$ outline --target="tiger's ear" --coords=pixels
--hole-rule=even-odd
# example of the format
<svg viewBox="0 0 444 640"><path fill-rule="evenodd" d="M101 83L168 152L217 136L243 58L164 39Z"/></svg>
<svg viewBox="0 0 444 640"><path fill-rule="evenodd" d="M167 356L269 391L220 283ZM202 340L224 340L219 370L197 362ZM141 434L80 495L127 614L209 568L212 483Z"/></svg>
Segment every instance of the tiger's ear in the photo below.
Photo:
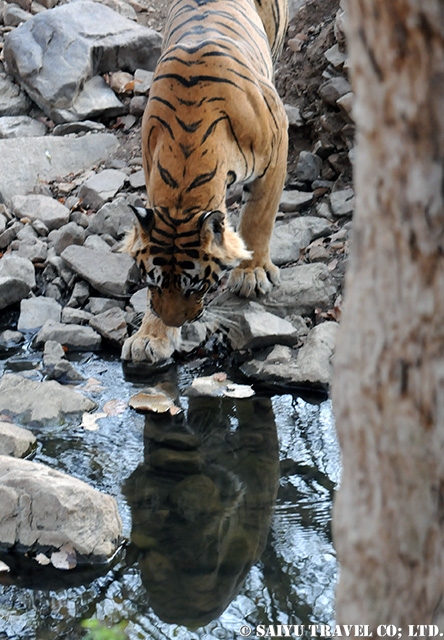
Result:
<svg viewBox="0 0 444 640"><path fill-rule="evenodd" d="M225 215L222 211L216 210L202 214L199 221L201 237L208 232L211 232L213 241L220 245L222 243L225 224Z"/></svg>
<svg viewBox="0 0 444 640"><path fill-rule="evenodd" d="M149 209L144 207L130 205L131 210L132 209L136 216L140 225L141 225L143 231L148 234L150 233L153 227L154 223L154 213L153 209Z"/></svg>

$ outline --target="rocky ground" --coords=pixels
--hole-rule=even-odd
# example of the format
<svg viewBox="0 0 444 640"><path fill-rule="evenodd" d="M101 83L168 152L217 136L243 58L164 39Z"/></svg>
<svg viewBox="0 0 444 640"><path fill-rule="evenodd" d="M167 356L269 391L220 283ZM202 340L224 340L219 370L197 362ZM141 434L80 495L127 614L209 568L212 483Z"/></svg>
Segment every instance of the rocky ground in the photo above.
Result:
<svg viewBox="0 0 444 640"><path fill-rule="evenodd" d="M69 357L74 351L120 351L123 342L137 327L146 306L146 293L132 258L119 252L124 235L134 222L129 205L145 194L140 152L140 124L161 39L156 29L161 28L168 2L149 0L106 0L100 4L86 0L58 5L55 0L0 2L0 309L2 314L0 344L4 360L29 341L41 360L36 379L5 373L0 382L0 414L7 417L0 441L0 452L11 454L11 418L23 425L60 418L67 413L94 409L89 400L65 384L78 382L82 378ZM290 150L287 180L271 245L272 258L281 268L281 284L266 298L247 302L223 292L211 302L206 320L184 328L180 360L197 356L214 360L228 353L246 381L280 389L294 389L305 386L328 390L335 335L341 307L343 281L354 198L351 182L353 147L352 93L348 80L343 26L344 12L338 0L294 2L286 46L276 71L276 81L289 115ZM19 497L0 484L0 490L9 496L12 513ZM236 193L229 195L234 220L240 206ZM111 541L117 545L116 526L109 527ZM0 540L10 540L11 534L0 531Z"/></svg>

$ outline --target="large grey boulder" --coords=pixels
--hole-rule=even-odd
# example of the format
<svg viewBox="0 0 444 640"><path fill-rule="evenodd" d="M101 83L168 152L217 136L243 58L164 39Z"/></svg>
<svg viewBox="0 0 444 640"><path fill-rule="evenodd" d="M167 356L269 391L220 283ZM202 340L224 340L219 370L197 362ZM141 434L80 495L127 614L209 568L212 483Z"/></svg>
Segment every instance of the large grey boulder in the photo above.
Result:
<svg viewBox="0 0 444 640"><path fill-rule="evenodd" d="M119 142L113 134L105 133L95 133L76 138L47 136L34 138L0 139L0 201L9 204L13 196L30 194L42 182L47 182L86 170L103 160L112 156L119 146Z"/></svg>
<svg viewBox="0 0 444 640"><path fill-rule="evenodd" d="M75 416L94 409L96 405L93 401L79 393L63 386L55 381L33 381L16 374L4 374L0 381L0 412L19 417L22 424L35 424L52 423L59 424L63 423L68 415Z"/></svg>
<svg viewBox="0 0 444 640"><path fill-rule="evenodd" d="M88 248L73 245L65 249L61 255L62 259L77 273L93 287L98 291L109 296L123 296L127 294L131 284L137 282L138 276L138 268L133 258L127 254L119 254L107 252L99 252Z"/></svg>
<svg viewBox="0 0 444 640"><path fill-rule="evenodd" d="M0 502L2 509L0 524L0 544L10 547L20 545L30 551L37 551L43 547L58 549L68 544L73 550L74 555L93 556L100 560L108 558L115 552L121 535L122 526L115 499L96 490L80 480L38 463L0 455Z"/></svg>
<svg viewBox="0 0 444 640"><path fill-rule="evenodd" d="M7 70L22 86L34 101L53 119L57 109L69 110L80 94L86 82L98 74L123 69L133 72L138 68L153 70L160 54L161 36L155 31L125 18L106 6L89 0L78 0L38 14L16 29L5 38L4 54Z"/></svg>

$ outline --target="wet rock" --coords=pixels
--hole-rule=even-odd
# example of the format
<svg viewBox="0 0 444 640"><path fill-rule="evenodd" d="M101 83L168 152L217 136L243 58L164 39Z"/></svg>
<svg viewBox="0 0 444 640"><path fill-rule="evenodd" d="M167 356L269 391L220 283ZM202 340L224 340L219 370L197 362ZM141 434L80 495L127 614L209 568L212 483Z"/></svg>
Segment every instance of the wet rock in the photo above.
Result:
<svg viewBox="0 0 444 640"><path fill-rule="evenodd" d="M263 299L262 303L265 308L283 317L293 314L298 315L310 315L317 308L328 309L337 294L337 289L325 264L315 263L281 269L281 284L276 287Z"/></svg>
<svg viewBox="0 0 444 640"><path fill-rule="evenodd" d="M60 321L61 313L61 305L52 298L41 297L22 300L20 306L20 314L17 327L21 331L37 331L49 320Z"/></svg>
<svg viewBox="0 0 444 640"><path fill-rule="evenodd" d="M116 254L103 252L99 253L85 247L71 246L64 250L61 257L65 260L68 265L94 288L105 295L118 296L127 294L130 284L137 282L138 276L138 269L136 264L132 257L126 254Z"/></svg>
<svg viewBox="0 0 444 640"><path fill-rule="evenodd" d="M282 194L281 199L279 205L279 210L283 212L295 212L300 211L305 208L312 203L314 197L313 193L299 191L297 190L284 190Z"/></svg>
<svg viewBox="0 0 444 640"><path fill-rule="evenodd" d="M45 424L49 423L60 424L64 422L67 416L76 416L86 411L90 411L96 408L96 403L79 393L61 385L55 381L46 381L40 382L27 379L17 374L4 374L0 381L0 411L18 418L24 424Z"/></svg>
<svg viewBox="0 0 444 640"><path fill-rule="evenodd" d="M160 52L161 37L157 32L126 19L102 4L83 0L59 6L35 16L9 34L5 40L4 54L7 69L24 87L32 99L52 118L56 109L70 110L85 83L97 74L122 69L133 71L139 67L153 70ZM62 57L62 53L68 50L71 54Z"/></svg>
<svg viewBox="0 0 444 640"><path fill-rule="evenodd" d="M331 230L331 226L327 220L313 216L305 216L300 218L296 218L276 225L273 231L270 246L270 250L272 261L278 266L297 261L300 257L301 250L305 248L315 239L328 234Z"/></svg>
<svg viewBox="0 0 444 640"><path fill-rule="evenodd" d="M36 439L33 433L27 429L18 426L10 422L0 421L0 456L10 456L18 458L22 458L29 454L36 444Z"/></svg>
<svg viewBox="0 0 444 640"><path fill-rule="evenodd" d="M0 116L9 116L24 115L28 113L31 103L29 99L21 89L19 85L13 82L11 78L6 74L0 72Z"/></svg>
<svg viewBox="0 0 444 640"><path fill-rule="evenodd" d="M326 388L331 383L332 371L332 359L334 348L336 332L338 325L333 322L327 322L317 326L309 332L306 343L298 352L286 346L277 345L266 355L261 358L257 358L241 365L240 369L248 377L266 384L282 386L286 387L297 384Z"/></svg>
<svg viewBox="0 0 444 640"><path fill-rule="evenodd" d="M32 221L39 220L43 222L49 230L57 229L69 222L69 209L56 200L50 197L42 195L17 195L12 198L11 205L14 215L20 219L26 217Z"/></svg>
<svg viewBox="0 0 444 640"><path fill-rule="evenodd" d="M61 344L55 341L47 341L44 346L43 359L45 374L47 380L60 380L64 382L76 382L84 379L82 376L66 358L65 352Z"/></svg>
<svg viewBox="0 0 444 640"><path fill-rule="evenodd" d="M28 116L4 116L0 118L0 138L34 137L40 136L44 136L47 130L45 124L35 119Z"/></svg>
<svg viewBox="0 0 444 640"><path fill-rule="evenodd" d="M92 327L69 324L65 324L52 320L48 320L39 331L34 340L33 345L36 348L41 348L49 339L60 343L70 350L77 351L96 351L100 349L101 345L101 337Z"/></svg>
<svg viewBox="0 0 444 640"><path fill-rule="evenodd" d="M311 183L319 177L322 169L323 163L321 158L316 154L306 151L301 151L298 160L296 168L296 175L297 179L303 182Z"/></svg>
<svg viewBox="0 0 444 640"><path fill-rule="evenodd" d="M88 179L80 188L79 195L86 207L97 209L102 206L105 202L111 200L122 187L126 179L126 174L120 171L112 169L106 169Z"/></svg>
<svg viewBox="0 0 444 640"><path fill-rule="evenodd" d="M20 345L24 340L24 336L21 332L12 330L6 330L0 333L0 347L5 349L9 349L16 346Z"/></svg>
<svg viewBox="0 0 444 640"><path fill-rule="evenodd" d="M330 198L330 203L333 214L338 217L343 216L351 215L353 213L355 205L355 197L354 192L352 188L348 188L331 193Z"/></svg>
<svg viewBox="0 0 444 640"><path fill-rule="evenodd" d="M67 123L97 117L113 117L125 113L126 108L120 101L112 90L101 76L95 76L86 82L81 92L76 98L69 109L53 108L51 111L51 118L58 123Z"/></svg>
<svg viewBox="0 0 444 640"><path fill-rule="evenodd" d="M90 326L98 332L103 338L112 343L121 347L128 336L127 326L125 318L125 314L122 309L115 307L93 317L90 321Z"/></svg>
<svg viewBox="0 0 444 640"><path fill-rule="evenodd" d="M19 256L15 253L10 253L3 256L0 260L0 277L11 277L24 282L28 286L29 291L34 288L36 284L35 275L35 269L30 260Z"/></svg>
<svg viewBox="0 0 444 640"><path fill-rule="evenodd" d="M91 218L88 228L88 233L95 234L109 234L116 239L121 239L125 233L131 229L134 224L135 219L132 211L124 198L118 197L111 202L104 204Z"/></svg>
<svg viewBox="0 0 444 640"><path fill-rule="evenodd" d="M0 487L2 510L2 519L0 523L0 543L8 547L20 545L29 550L37 550L41 547L59 548L68 543L78 554L85 556L96 556L99 561L109 557L116 551L122 527L116 503L113 498L94 489L82 481L38 463L0 456Z"/></svg>
<svg viewBox="0 0 444 640"><path fill-rule="evenodd" d="M49 136L23 139L21 138L0 140L0 200L9 203L13 196L19 195L26 195L32 192L34 188L42 182L46 182L88 169L103 159L111 156L117 148L119 143L113 134L105 133L97 133L76 138L69 137L65 138ZM27 162L22 162L25 157Z"/></svg>
<svg viewBox="0 0 444 640"><path fill-rule="evenodd" d="M54 247L55 251L58 256L64 251L64 249L71 245L83 245L85 238L85 230L79 225L74 222L70 222L57 230L52 231L49 235L49 239Z"/></svg>

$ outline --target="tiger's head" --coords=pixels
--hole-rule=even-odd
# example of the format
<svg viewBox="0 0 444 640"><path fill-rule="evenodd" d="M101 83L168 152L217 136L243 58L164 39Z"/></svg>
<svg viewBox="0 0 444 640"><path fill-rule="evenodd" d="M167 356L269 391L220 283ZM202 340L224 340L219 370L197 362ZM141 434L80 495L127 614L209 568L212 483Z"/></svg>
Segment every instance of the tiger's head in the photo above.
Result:
<svg viewBox="0 0 444 640"><path fill-rule="evenodd" d="M224 211L192 212L177 218L170 216L167 208L154 208L132 207L139 223L128 234L123 250L131 254L136 260L141 270L146 276L147 284L151 294L151 309L168 326L178 327L199 317L203 312L205 295L210 291L216 289L221 278L227 271L237 266L240 262L251 258L251 252L246 249L243 241L230 225Z"/></svg>

